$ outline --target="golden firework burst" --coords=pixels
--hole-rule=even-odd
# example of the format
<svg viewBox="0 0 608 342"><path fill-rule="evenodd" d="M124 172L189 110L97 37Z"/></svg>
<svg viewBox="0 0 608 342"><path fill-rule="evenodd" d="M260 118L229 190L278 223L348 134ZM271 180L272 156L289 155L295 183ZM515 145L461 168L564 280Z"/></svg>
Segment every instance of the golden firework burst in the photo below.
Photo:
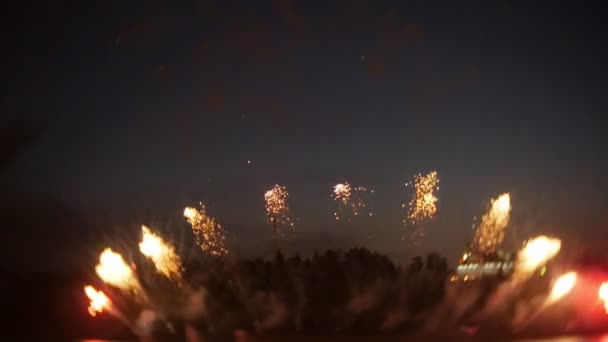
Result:
<svg viewBox="0 0 608 342"><path fill-rule="evenodd" d="M276 238L284 237L286 233L285 228L294 231L295 229L295 224L291 218L288 203L289 194L285 186L281 186L277 184L271 189L265 192L264 197L267 217L267 221L273 225L274 233Z"/></svg>
<svg viewBox="0 0 608 342"><path fill-rule="evenodd" d="M405 210L403 221L404 226L408 227L410 230L405 237L411 242L418 243L425 233L424 221L432 219L437 215L438 208L437 204L439 200L436 193L439 189L439 177L437 171L432 171L424 175L420 174L415 175L411 181L405 183L406 187L412 186L414 191L412 197L408 203L403 203L401 207Z"/></svg>
<svg viewBox="0 0 608 342"><path fill-rule="evenodd" d="M353 187L347 182L339 183L334 186L331 196L337 204L337 209L334 213L335 220L344 220L351 221L351 218L358 216L363 210L367 208L365 196L368 192L368 188L361 186ZM367 216L372 216L372 212L370 211Z"/></svg>
<svg viewBox="0 0 608 342"><path fill-rule="evenodd" d="M122 290L131 292L135 294L141 294L142 290L141 286L132 269L127 264L119 253L114 252L111 248L107 248L101 253L98 265L96 267L96 272L101 279L107 284L113 286Z"/></svg>
<svg viewBox="0 0 608 342"><path fill-rule="evenodd" d="M505 230L509 222L511 207L509 193L505 193L491 200L490 206L488 210L483 216L479 225L476 229L474 235L474 243L477 250L482 253L486 254L495 252L502 242L503 242L505 234Z"/></svg>
<svg viewBox="0 0 608 342"><path fill-rule="evenodd" d="M225 241L226 233L220 224L212 217L207 214L205 206L200 203L200 208L188 207L184 208L184 217L186 217L192 228L192 231L195 237L197 245L205 252L211 255L219 256L228 254L228 249L226 248Z"/></svg>
<svg viewBox="0 0 608 342"><path fill-rule="evenodd" d="M154 233L146 226L142 226L142 239L139 245L140 252L154 263L157 272L170 279L180 281L182 276L182 262L174 247L169 243L165 241L158 235Z"/></svg>

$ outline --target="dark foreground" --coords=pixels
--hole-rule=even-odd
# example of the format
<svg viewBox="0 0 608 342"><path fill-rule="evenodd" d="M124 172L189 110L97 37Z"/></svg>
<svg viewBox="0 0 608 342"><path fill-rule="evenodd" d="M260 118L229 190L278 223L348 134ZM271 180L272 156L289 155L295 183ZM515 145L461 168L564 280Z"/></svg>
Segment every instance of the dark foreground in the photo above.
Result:
<svg viewBox="0 0 608 342"><path fill-rule="evenodd" d="M486 341L525 342L604 342L608 341L608 334L590 335L570 335L552 336L528 338L524 337L518 338L513 337L467 336L456 335L452 336L442 335L419 335L411 334L389 335L349 336L301 336L287 335L265 336L257 336L245 334L237 334L232 338L224 339L239 342L278 342L282 341L305 342L331 342L329 341L344 342L350 341L359 342L384 341L411 341L415 342L422 341L469 341L473 342ZM99 340L91 339L89 340L82 340L82 342L111 342ZM195 341L214 341L214 339L204 338Z"/></svg>
<svg viewBox="0 0 608 342"><path fill-rule="evenodd" d="M80 277L53 276L12 279L19 287L3 286L2 296L6 311L3 320L1 340L31 340L50 341L48 340L101 342L116 341L139 341L136 337L125 327L105 315L101 315L95 318L90 317L86 311L87 301L82 294L81 281ZM291 341L295 342L330 341L346 342L391 341L466 341L474 342L483 341L552 342L608 342L608 334L544 336L514 336L494 335L490 332L473 334L462 331L452 331L439 334L407 333L357 335L353 334L338 334L334 335L322 334L281 334L259 335L242 331L220 337L209 337L191 330L178 339L193 342L233 341L238 342L270 342Z"/></svg>
<svg viewBox="0 0 608 342"><path fill-rule="evenodd" d="M437 335L406 335L384 336L376 336L358 337L354 336L338 337L325 337L321 336L307 337L296 337L290 336L287 338L284 336L279 336L272 338L256 338L241 340L244 341L258 342L265 341L273 342L284 341L309 342L315 341L337 341L341 342L352 341L366 342L371 341L470 341L475 342L479 341L532 342L604 342L608 341L608 334L604 335L576 336L559 336L536 338L501 338L497 336L492 337L488 336L480 336L476 337L456 335L457 336Z"/></svg>

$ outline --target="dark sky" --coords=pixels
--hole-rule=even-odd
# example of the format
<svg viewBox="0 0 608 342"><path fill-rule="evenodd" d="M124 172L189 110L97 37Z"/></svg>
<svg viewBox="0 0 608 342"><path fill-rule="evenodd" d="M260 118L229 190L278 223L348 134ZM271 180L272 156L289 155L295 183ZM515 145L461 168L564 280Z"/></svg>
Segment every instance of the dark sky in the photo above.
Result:
<svg viewBox="0 0 608 342"><path fill-rule="evenodd" d="M465 1L127 1L30 3L7 9L3 23L3 62L1 187L3 208L4 264L40 267L39 257L44 254L52 265L78 264L83 253L94 256L105 243L135 231L143 222L176 237L188 231L180 216L182 206L203 200L231 233L231 238L240 253L264 254L269 248L270 229L264 222L263 192L277 182L288 186L299 236L293 247L303 251L362 244L400 258L435 250L453 259L471 236L473 217L482 214L490 198L507 191L512 194L513 213L507 241L515 245L533 234L547 232L603 249L608 221L606 166L607 56L603 8L596 2ZM409 196L403 185L414 173L437 170L441 176L440 210L420 248L399 241L402 233L400 204ZM337 226L332 217L331 185L344 180L374 188L374 218Z"/></svg>

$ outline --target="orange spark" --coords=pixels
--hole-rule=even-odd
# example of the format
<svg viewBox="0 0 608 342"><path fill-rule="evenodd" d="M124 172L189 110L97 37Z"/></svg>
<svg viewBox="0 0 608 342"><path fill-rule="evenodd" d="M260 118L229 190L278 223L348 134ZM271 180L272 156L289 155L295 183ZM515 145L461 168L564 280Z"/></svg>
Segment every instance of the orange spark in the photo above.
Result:
<svg viewBox="0 0 608 342"><path fill-rule="evenodd" d="M142 294L142 289L140 284L131 267L129 267L120 254L113 251L109 248L107 248L101 253L99 262L96 268L96 272L105 283L125 291L129 291L138 295Z"/></svg>
<svg viewBox="0 0 608 342"><path fill-rule="evenodd" d="M359 216L360 212L367 207L364 197L368 192L368 189L362 186L353 187L347 182L339 183L334 186L331 197L337 202L338 206L337 210L334 214L335 219L339 220L343 218L350 222L352 216ZM373 216L372 212L370 211L367 216ZM369 192L373 194L373 190Z"/></svg>
<svg viewBox="0 0 608 342"><path fill-rule="evenodd" d="M474 238L475 245L478 251L486 254L495 252L499 245L503 242L505 234L505 229L509 222L511 207L509 193L505 193L492 200L491 201L490 207L487 213L482 217L482 221L475 231Z"/></svg>
<svg viewBox="0 0 608 342"><path fill-rule="evenodd" d="M215 256L219 256L228 254L228 250L225 245L225 232L221 225L212 217L207 214L205 206L201 204L200 209L198 209L191 207L186 207L183 214L187 219L190 224L198 246L205 252Z"/></svg>
<svg viewBox="0 0 608 342"><path fill-rule="evenodd" d="M569 272L556 279L554 283L551 291L547 300L551 303L559 301L560 299L564 297L571 292L575 285L577 280L577 276L576 272Z"/></svg>
<svg viewBox="0 0 608 342"><path fill-rule="evenodd" d="M90 303L88 309L89 314L94 317L99 313L103 312L104 308L107 309L111 306L111 302L107 296L101 291L97 291L93 286L87 285L84 289L86 296L90 299Z"/></svg>
<svg viewBox="0 0 608 342"><path fill-rule="evenodd" d="M556 256L560 250L561 246L561 240L542 235L527 241L522 249L518 252L515 273L515 278L527 278L539 268L546 264L550 260Z"/></svg>
<svg viewBox="0 0 608 342"><path fill-rule="evenodd" d="M277 184L271 189L265 192L264 196L267 218L269 223L273 224L273 226L275 237L279 238L285 236L285 232L283 227L291 228L292 232L296 228L290 215L290 210L287 202L289 197L289 194L285 186L281 186Z"/></svg>
<svg viewBox="0 0 608 342"><path fill-rule="evenodd" d="M151 231L148 227L142 225L142 240L139 244L140 252L153 262L157 271L168 278L179 281L181 278L182 265L181 260L176 252L174 247L169 243L165 241L159 236Z"/></svg>
<svg viewBox="0 0 608 342"><path fill-rule="evenodd" d="M435 217L437 213L437 206L438 198L436 193L439 189L439 184L440 180L437 171L432 171L425 175L419 174L415 175L411 181L405 183L405 187L413 186L414 190L413 195L408 204L404 203L400 206L405 209L405 214L403 220L403 225L412 227L413 231L409 235L410 239L415 243L420 238L424 236L425 230L422 224L423 221L431 219Z"/></svg>

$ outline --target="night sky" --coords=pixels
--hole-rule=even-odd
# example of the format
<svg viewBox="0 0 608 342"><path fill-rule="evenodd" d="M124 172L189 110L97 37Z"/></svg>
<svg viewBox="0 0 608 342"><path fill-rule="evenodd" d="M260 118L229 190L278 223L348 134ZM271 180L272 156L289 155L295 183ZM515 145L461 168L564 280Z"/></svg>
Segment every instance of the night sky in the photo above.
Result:
<svg viewBox="0 0 608 342"><path fill-rule="evenodd" d="M291 248L308 254L311 250L363 245L402 259L436 250L454 260L472 235L473 217L481 215L492 197L510 191L513 210L506 243L515 246L536 233L550 233L601 251L608 236L606 109L607 52L603 10L599 2L461 1L200 1L154 1L52 2L7 9L3 23L3 56L0 183L2 190L2 267L34 269L79 266L95 256L103 246L133 234L133 247L140 224L146 223L181 242L189 230L181 216L183 206L203 201L230 233L235 250L242 255L269 255L271 227L265 223L263 193L275 183L286 185L291 195L291 209L298 222L298 237ZM419 247L402 242L401 204L409 199L404 183L415 173L438 170L441 180L439 212ZM333 220L332 186L341 180L373 188L374 217L340 225Z"/></svg>

